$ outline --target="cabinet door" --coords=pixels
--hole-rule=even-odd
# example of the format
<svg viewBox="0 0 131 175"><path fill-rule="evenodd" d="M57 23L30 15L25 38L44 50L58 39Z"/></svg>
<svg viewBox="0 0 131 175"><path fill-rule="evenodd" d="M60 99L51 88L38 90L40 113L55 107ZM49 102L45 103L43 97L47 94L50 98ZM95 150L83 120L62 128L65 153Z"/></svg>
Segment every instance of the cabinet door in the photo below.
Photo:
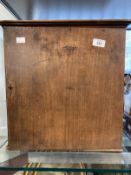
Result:
<svg viewBox="0 0 131 175"><path fill-rule="evenodd" d="M122 126L123 98L123 83L124 61L124 46L125 34L124 29L113 28L89 27L81 27L5 27L5 54L6 74L7 92L8 114L9 136L9 146L13 149L62 150L117 150L121 149Z"/></svg>

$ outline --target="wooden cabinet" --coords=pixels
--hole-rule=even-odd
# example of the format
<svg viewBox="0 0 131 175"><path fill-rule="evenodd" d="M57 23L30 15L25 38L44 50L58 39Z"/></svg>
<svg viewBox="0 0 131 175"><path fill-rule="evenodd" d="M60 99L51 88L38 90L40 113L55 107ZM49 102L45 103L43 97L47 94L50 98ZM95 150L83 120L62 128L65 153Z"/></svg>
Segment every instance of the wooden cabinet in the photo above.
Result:
<svg viewBox="0 0 131 175"><path fill-rule="evenodd" d="M129 21L118 21L15 21L4 21L0 23L4 26L4 40L5 56L6 78L7 99L8 119L9 149L31 150L36 150L85 151L89 150L100 151L120 151L122 144L122 126L123 104L124 67L125 37L125 28Z"/></svg>

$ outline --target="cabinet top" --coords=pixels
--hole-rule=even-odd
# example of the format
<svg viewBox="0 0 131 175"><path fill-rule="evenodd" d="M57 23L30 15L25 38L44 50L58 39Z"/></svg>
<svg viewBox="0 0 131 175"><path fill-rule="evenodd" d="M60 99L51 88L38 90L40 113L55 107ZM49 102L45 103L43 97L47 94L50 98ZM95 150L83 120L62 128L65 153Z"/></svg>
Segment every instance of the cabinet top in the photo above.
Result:
<svg viewBox="0 0 131 175"><path fill-rule="evenodd" d="M107 19L109 20L12 20L14 21L10 20L6 20L0 21L0 25L3 26L97 26L114 27L127 27L130 23L131 25L131 19L129 20L122 19L118 20L113 20Z"/></svg>

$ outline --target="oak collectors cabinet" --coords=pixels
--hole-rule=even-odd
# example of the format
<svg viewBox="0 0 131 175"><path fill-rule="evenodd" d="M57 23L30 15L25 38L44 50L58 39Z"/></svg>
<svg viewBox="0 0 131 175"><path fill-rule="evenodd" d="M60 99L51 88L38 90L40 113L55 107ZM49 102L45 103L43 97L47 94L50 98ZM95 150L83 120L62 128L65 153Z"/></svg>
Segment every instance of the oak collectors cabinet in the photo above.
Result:
<svg viewBox="0 0 131 175"><path fill-rule="evenodd" d="M122 144L122 125L123 103L123 88L124 62L125 40L125 29L129 21L111 21L106 21L4 21L0 23L4 26L4 39L5 57L6 79L8 121L9 149L32 150L63 150L84 151L88 150L103 151L120 151Z"/></svg>

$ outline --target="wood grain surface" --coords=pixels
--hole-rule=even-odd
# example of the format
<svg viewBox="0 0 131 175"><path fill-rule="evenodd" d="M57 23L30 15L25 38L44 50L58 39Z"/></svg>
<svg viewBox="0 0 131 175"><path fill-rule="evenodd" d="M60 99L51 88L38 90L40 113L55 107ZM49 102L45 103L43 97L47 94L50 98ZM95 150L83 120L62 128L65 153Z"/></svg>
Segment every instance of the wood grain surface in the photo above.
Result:
<svg viewBox="0 0 131 175"><path fill-rule="evenodd" d="M123 102L123 86L124 64L125 29L120 28L94 27L81 26L73 27L69 26L63 27L20 27L4 27L5 47L6 84L7 90L8 118L9 149L34 150L72 150L76 151L95 150L110 150L120 150L122 145L122 124ZM92 46L92 44L94 38L106 40L105 48ZM25 37L25 43L16 43L16 37Z"/></svg>

